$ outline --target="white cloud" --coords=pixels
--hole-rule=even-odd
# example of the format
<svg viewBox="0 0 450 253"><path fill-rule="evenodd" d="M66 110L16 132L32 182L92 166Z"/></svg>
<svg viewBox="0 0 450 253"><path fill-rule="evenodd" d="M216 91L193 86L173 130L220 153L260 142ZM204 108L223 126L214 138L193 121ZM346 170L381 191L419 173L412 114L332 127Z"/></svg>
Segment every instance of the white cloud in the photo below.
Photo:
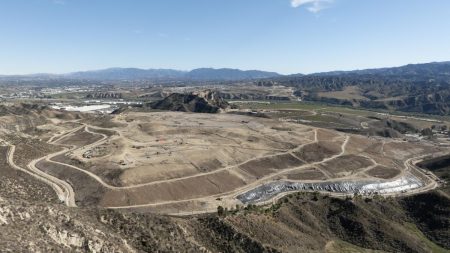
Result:
<svg viewBox="0 0 450 253"><path fill-rule="evenodd" d="M313 13L317 13L324 9L329 7L334 1L335 0L291 0L291 6L295 8L302 6L306 6L306 9L311 12Z"/></svg>

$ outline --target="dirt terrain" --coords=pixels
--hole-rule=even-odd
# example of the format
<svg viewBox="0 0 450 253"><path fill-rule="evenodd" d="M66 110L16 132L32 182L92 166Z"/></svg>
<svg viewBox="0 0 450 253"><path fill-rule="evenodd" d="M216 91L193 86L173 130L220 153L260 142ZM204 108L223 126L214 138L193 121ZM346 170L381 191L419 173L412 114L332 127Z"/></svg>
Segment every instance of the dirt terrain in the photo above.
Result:
<svg viewBox="0 0 450 253"><path fill-rule="evenodd" d="M33 168L61 181L57 183L61 189L60 199L68 199L77 206L97 206L120 209L144 210L157 212L183 214L206 212L214 212L219 205L230 208L243 203L236 197L261 185L279 180L290 180L296 182L325 182L371 180L394 180L410 173L410 167L404 165L409 158L443 151L433 144L410 143L405 141L371 138L286 122L224 113L211 115L174 112L125 112L104 120L103 124L110 127L101 127L87 120L79 121L73 126L62 121L58 126L60 130L47 140L46 146L55 148L33 158ZM431 180L426 187L433 188ZM21 166L29 166L25 162Z"/></svg>
<svg viewBox="0 0 450 253"><path fill-rule="evenodd" d="M448 236L449 201L446 191L433 190L436 186L433 174L424 174L415 167L416 159L427 154L439 154L443 149L428 142L414 143L396 139L372 138L292 123L281 123L275 120L227 114L207 115L157 112L147 113L128 112L97 121L92 117L59 119L48 113L39 126L5 130L0 151L2 155L0 199L0 247L7 252L34 251L113 252L299 252L364 252L371 250L394 252L443 252L450 247ZM283 180L295 182L330 182L334 180L384 180L388 182L409 173L415 175L427 183L421 188L397 194L399 198L386 197L381 195L349 197L331 193L323 195L316 193L287 192L277 195L267 203L244 205L235 197L262 185ZM209 213L216 213L219 205L227 209L217 215ZM177 216L155 215L149 212L171 214Z"/></svg>

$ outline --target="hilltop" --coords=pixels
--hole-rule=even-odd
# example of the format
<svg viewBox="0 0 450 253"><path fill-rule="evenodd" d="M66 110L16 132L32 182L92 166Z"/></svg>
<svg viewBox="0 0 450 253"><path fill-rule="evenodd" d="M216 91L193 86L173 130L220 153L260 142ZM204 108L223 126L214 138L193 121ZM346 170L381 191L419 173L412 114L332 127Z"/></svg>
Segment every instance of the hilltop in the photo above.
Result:
<svg viewBox="0 0 450 253"><path fill-rule="evenodd" d="M220 111L229 107L229 104L220 97L218 93L208 90L209 91L197 92L193 92L188 94L174 93L159 101L154 102L150 104L150 108L161 110L177 111L188 112L211 113L216 113Z"/></svg>

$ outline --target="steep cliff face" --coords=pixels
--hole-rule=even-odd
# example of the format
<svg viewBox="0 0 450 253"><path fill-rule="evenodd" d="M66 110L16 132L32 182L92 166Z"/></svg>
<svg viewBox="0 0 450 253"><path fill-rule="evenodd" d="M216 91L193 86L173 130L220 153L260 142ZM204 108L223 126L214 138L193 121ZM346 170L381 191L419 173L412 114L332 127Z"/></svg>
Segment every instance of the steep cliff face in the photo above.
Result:
<svg viewBox="0 0 450 253"><path fill-rule="evenodd" d="M209 90L205 91L187 94L174 93L163 99L154 103L150 104L151 108L160 110L181 111L186 112L209 113L217 113L229 106L228 103L221 98L218 93Z"/></svg>

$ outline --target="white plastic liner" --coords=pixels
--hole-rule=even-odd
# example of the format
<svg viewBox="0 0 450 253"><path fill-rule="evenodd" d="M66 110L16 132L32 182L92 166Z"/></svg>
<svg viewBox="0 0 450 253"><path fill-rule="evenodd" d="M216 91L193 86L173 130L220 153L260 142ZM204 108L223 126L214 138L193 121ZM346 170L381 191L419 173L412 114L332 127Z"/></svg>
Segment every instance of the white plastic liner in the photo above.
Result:
<svg viewBox="0 0 450 253"><path fill-rule="evenodd" d="M312 183L307 183L287 181L277 181L262 185L236 197L245 204L252 203L264 202L281 193L292 191L313 191L339 193L352 195L356 193L361 195L382 194L392 194L399 193L419 188L423 186L423 182L413 175L409 174L396 179L388 181L384 180L372 180L350 181L332 181Z"/></svg>

